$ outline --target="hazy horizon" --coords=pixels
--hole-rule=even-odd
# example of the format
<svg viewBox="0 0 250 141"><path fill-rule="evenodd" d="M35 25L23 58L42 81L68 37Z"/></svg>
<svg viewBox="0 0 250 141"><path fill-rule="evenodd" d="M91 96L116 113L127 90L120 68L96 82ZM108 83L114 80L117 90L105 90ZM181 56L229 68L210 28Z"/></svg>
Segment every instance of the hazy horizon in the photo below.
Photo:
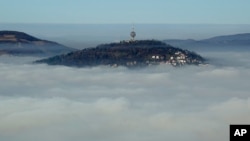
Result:
<svg viewBox="0 0 250 141"><path fill-rule="evenodd" d="M44 39L58 42L67 46L79 49L89 47L93 47L99 44L106 43L115 42L123 40L130 40L130 33L132 29L133 24L69 24L6 24L0 23L0 30L12 30L17 31L24 32L31 35L41 39ZM250 24L246 24L242 25L240 24L236 25L232 24L136 24L135 22L134 26L137 34L136 39L154 39L158 40L171 39L193 39L197 40L210 38L216 36L237 34L244 33L250 33Z"/></svg>

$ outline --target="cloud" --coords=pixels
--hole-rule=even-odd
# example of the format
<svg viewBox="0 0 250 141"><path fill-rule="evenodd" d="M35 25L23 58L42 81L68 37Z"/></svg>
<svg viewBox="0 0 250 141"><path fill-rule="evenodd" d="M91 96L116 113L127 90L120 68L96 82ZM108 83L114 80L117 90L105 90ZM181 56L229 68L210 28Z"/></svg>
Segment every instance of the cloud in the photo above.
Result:
<svg viewBox="0 0 250 141"><path fill-rule="evenodd" d="M12 58L11 63L8 62L8 56L5 61L0 60L0 140L9 141L68 141L72 140L76 141L89 140L102 141L131 140L146 141L157 140L161 141L170 140L174 141L185 140L199 141L222 140L229 140L229 124L248 124L250 121L250 105L249 88L250 67L248 66L250 59L247 53L238 53L238 55L234 55L234 61L230 62L232 53L225 52L221 53L207 53L206 55L212 58L216 58L211 65L203 67L189 66L182 68L174 68L167 66L161 66L138 70L129 70L125 68L111 68L105 67L83 68L72 68L61 66L33 65L27 63L30 58L21 63L20 58ZM16 63L12 63L16 60L20 60Z"/></svg>

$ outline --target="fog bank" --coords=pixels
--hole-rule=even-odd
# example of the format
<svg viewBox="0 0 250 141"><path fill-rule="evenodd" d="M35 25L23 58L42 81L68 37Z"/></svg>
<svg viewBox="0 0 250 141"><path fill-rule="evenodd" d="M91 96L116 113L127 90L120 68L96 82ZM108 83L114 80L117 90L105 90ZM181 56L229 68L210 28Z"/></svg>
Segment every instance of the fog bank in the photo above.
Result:
<svg viewBox="0 0 250 141"><path fill-rule="evenodd" d="M9 63L7 55L4 62L2 57L0 57L0 140L9 141L80 141L84 140L95 141L125 141L129 140L146 141L150 141L154 140L163 141L169 140L174 141L178 141L182 140L193 141L229 140L229 124L248 124L250 121L250 99L249 95L250 87L250 55L246 52L241 52L235 53L231 52L209 53L204 52L200 53L211 60L211 64L203 67L191 66L180 68L174 68L166 65L137 70L129 70L123 67L117 68L102 67L86 68L73 68L61 66L34 65L29 63L34 58L29 58L22 63L14 60L21 60L17 57L9 57L12 63Z"/></svg>

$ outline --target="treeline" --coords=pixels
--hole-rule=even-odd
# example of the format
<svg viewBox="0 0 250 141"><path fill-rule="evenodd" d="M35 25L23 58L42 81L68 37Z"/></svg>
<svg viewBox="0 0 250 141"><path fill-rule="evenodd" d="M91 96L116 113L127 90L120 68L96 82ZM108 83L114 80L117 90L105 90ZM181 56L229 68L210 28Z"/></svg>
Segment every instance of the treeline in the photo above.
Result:
<svg viewBox="0 0 250 141"><path fill-rule="evenodd" d="M161 42L152 40L147 40L143 41L125 42L106 44L100 45L95 48L90 48L84 49L80 51L72 52L65 55L56 56L54 57L38 61L36 63L46 63L52 65L58 65L75 66L79 67L90 66L105 65L109 65L128 66L128 64L136 66L143 66L147 65L151 62L159 62L168 61L170 57L175 55L176 52L180 52L184 54L192 59L194 58L199 59L203 59L202 57L194 53L167 45ZM152 58L152 56L158 56L158 59Z"/></svg>

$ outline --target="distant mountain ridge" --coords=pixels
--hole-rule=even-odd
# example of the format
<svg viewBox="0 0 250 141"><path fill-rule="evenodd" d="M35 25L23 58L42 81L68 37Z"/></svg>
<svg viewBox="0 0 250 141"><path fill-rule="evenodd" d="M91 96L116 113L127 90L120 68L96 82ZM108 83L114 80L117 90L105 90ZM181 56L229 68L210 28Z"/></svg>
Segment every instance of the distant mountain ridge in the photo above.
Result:
<svg viewBox="0 0 250 141"><path fill-rule="evenodd" d="M33 55L31 56L38 55L54 55L66 53L77 50L60 44L59 44L55 42L39 39L23 32L13 31L0 31L0 56L1 54L20 55Z"/></svg>
<svg viewBox="0 0 250 141"><path fill-rule="evenodd" d="M237 34L233 35L219 36L203 40L200 41L205 42L213 44L222 45L229 45L234 46L232 45L241 46L249 46L250 48L250 33L247 33L243 34Z"/></svg>
<svg viewBox="0 0 250 141"><path fill-rule="evenodd" d="M197 49L230 49L234 50L241 49L250 49L250 33L241 33L243 34L226 35L213 37L211 38L200 40L187 39L189 40L170 39L164 40L164 42L172 45L177 46L181 48L188 49L192 49L196 50Z"/></svg>

